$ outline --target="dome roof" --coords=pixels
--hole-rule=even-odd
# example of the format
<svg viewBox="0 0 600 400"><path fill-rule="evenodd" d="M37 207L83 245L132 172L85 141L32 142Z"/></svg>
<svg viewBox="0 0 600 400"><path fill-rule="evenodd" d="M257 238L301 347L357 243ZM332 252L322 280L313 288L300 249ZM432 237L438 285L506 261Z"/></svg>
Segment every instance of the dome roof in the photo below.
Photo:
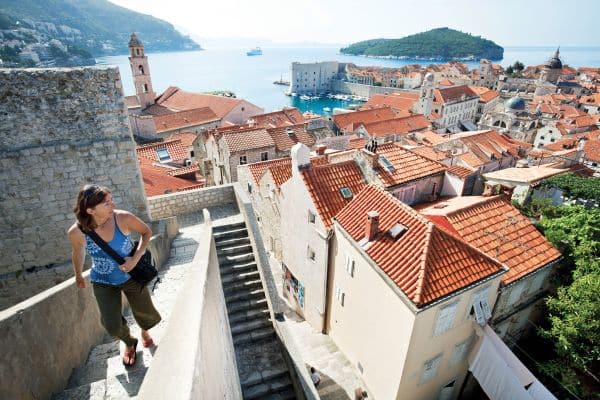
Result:
<svg viewBox="0 0 600 400"><path fill-rule="evenodd" d="M559 50L558 48L553 57L552 57L545 63L545 67L552 69L562 69L562 63L559 57Z"/></svg>
<svg viewBox="0 0 600 400"><path fill-rule="evenodd" d="M506 109L515 110L525 110L526 106L525 102L522 97L516 96L506 101L505 106Z"/></svg>
<svg viewBox="0 0 600 400"><path fill-rule="evenodd" d="M430 82L434 82L434 75L430 72L425 75L424 80Z"/></svg>
<svg viewBox="0 0 600 400"><path fill-rule="evenodd" d="M129 47L143 47L143 45L141 41L140 41L135 33L132 33L128 44Z"/></svg>

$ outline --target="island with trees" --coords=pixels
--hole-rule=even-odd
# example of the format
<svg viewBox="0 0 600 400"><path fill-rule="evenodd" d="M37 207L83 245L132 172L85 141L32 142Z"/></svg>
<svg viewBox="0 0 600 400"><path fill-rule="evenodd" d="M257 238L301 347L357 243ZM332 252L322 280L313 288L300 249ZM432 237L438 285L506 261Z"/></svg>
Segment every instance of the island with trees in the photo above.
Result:
<svg viewBox="0 0 600 400"><path fill-rule="evenodd" d="M431 30L397 39L375 39L358 42L341 49L340 53L348 55L357 55L377 57L423 60L476 60L482 58L493 60L499 60L503 58L503 48L490 40L445 27Z"/></svg>

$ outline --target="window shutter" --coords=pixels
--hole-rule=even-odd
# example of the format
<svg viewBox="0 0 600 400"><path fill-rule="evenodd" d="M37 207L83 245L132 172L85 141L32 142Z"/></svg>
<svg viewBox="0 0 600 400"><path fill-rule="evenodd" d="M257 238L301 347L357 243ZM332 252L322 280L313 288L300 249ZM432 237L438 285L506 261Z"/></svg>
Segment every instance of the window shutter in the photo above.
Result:
<svg viewBox="0 0 600 400"><path fill-rule="evenodd" d="M434 332L434 336L438 336L451 328L452 326L457 307L457 302L444 307L440 311L437 319Z"/></svg>

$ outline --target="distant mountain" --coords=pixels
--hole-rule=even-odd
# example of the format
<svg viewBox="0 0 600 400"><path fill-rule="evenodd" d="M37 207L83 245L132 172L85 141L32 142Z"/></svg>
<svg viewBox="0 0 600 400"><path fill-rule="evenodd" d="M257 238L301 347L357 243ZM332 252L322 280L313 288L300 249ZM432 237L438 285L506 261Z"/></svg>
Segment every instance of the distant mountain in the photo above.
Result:
<svg viewBox="0 0 600 400"><path fill-rule="evenodd" d="M415 59L432 59L442 60L459 59L466 60L484 58L492 60L498 60L503 58L503 48L490 40L444 27L412 35L399 39L373 39L352 44L340 50L342 54Z"/></svg>
<svg viewBox="0 0 600 400"><path fill-rule="evenodd" d="M96 57L106 55L127 54L130 33L136 32L148 52L194 50L202 48L188 37L181 34L168 22L121 7L104 0L1 0L0 5L0 29L16 30L13 23L17 24L18 35L31 39L36 37L54 39L59 41L67 47L71 46L79 51L87 52ZM6 31L4 35L0 36L0 40L6 39Z"/></svg>

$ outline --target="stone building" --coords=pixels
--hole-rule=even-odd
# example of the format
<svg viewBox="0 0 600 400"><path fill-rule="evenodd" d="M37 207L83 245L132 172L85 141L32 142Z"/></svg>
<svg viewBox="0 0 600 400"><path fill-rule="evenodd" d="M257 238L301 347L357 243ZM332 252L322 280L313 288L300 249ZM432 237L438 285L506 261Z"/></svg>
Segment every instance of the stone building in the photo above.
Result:
<svg viewBox="0 0 600 400"><path fill-rule="evenodd" d="M136 96L139 108L142 110L155 103L156 93L153 91L148 59L144 52L144 46L135 33L132 33L128 45L130 54L129 59L136 92Z"/></svg>
<svg viewBox="0 0 600 400"><path fill-rule="evenodd" d="M136 157L135 146L128 124L118 69L109 67L36 70L24 69L0 70L1 119L0 124L0 164L2 168L0 175L0 213L3 221L0 225L0 282L0 308L16 303L73 275L70 259L71 249L65 233L74 220L72 210L79 187L91 182L110 187L117 207L129 210L144 218L148 218L147 206Z"/></svg>
<svg viewBox="0 0 600 400"><path fill-rule="evenodd" d="M465 125L474 121L478 107L479 101L479 96L466 85L461 85L445 88L434 89L433 93L434 95L433 110L439 117L435 122L442 128L447 128L450 132L462 130L458 128L459 124Z"/></svg>
<svg viewBox="0 0 600 400"><path fill-rule="evenodd" d="M291 71L291 78L289 92L299 95L314 95L332 91L333 81L337 78L339 73L345 69L345 64L341 64L335 61L328 62L306 63L293 62L290 67Z"/></svg>

